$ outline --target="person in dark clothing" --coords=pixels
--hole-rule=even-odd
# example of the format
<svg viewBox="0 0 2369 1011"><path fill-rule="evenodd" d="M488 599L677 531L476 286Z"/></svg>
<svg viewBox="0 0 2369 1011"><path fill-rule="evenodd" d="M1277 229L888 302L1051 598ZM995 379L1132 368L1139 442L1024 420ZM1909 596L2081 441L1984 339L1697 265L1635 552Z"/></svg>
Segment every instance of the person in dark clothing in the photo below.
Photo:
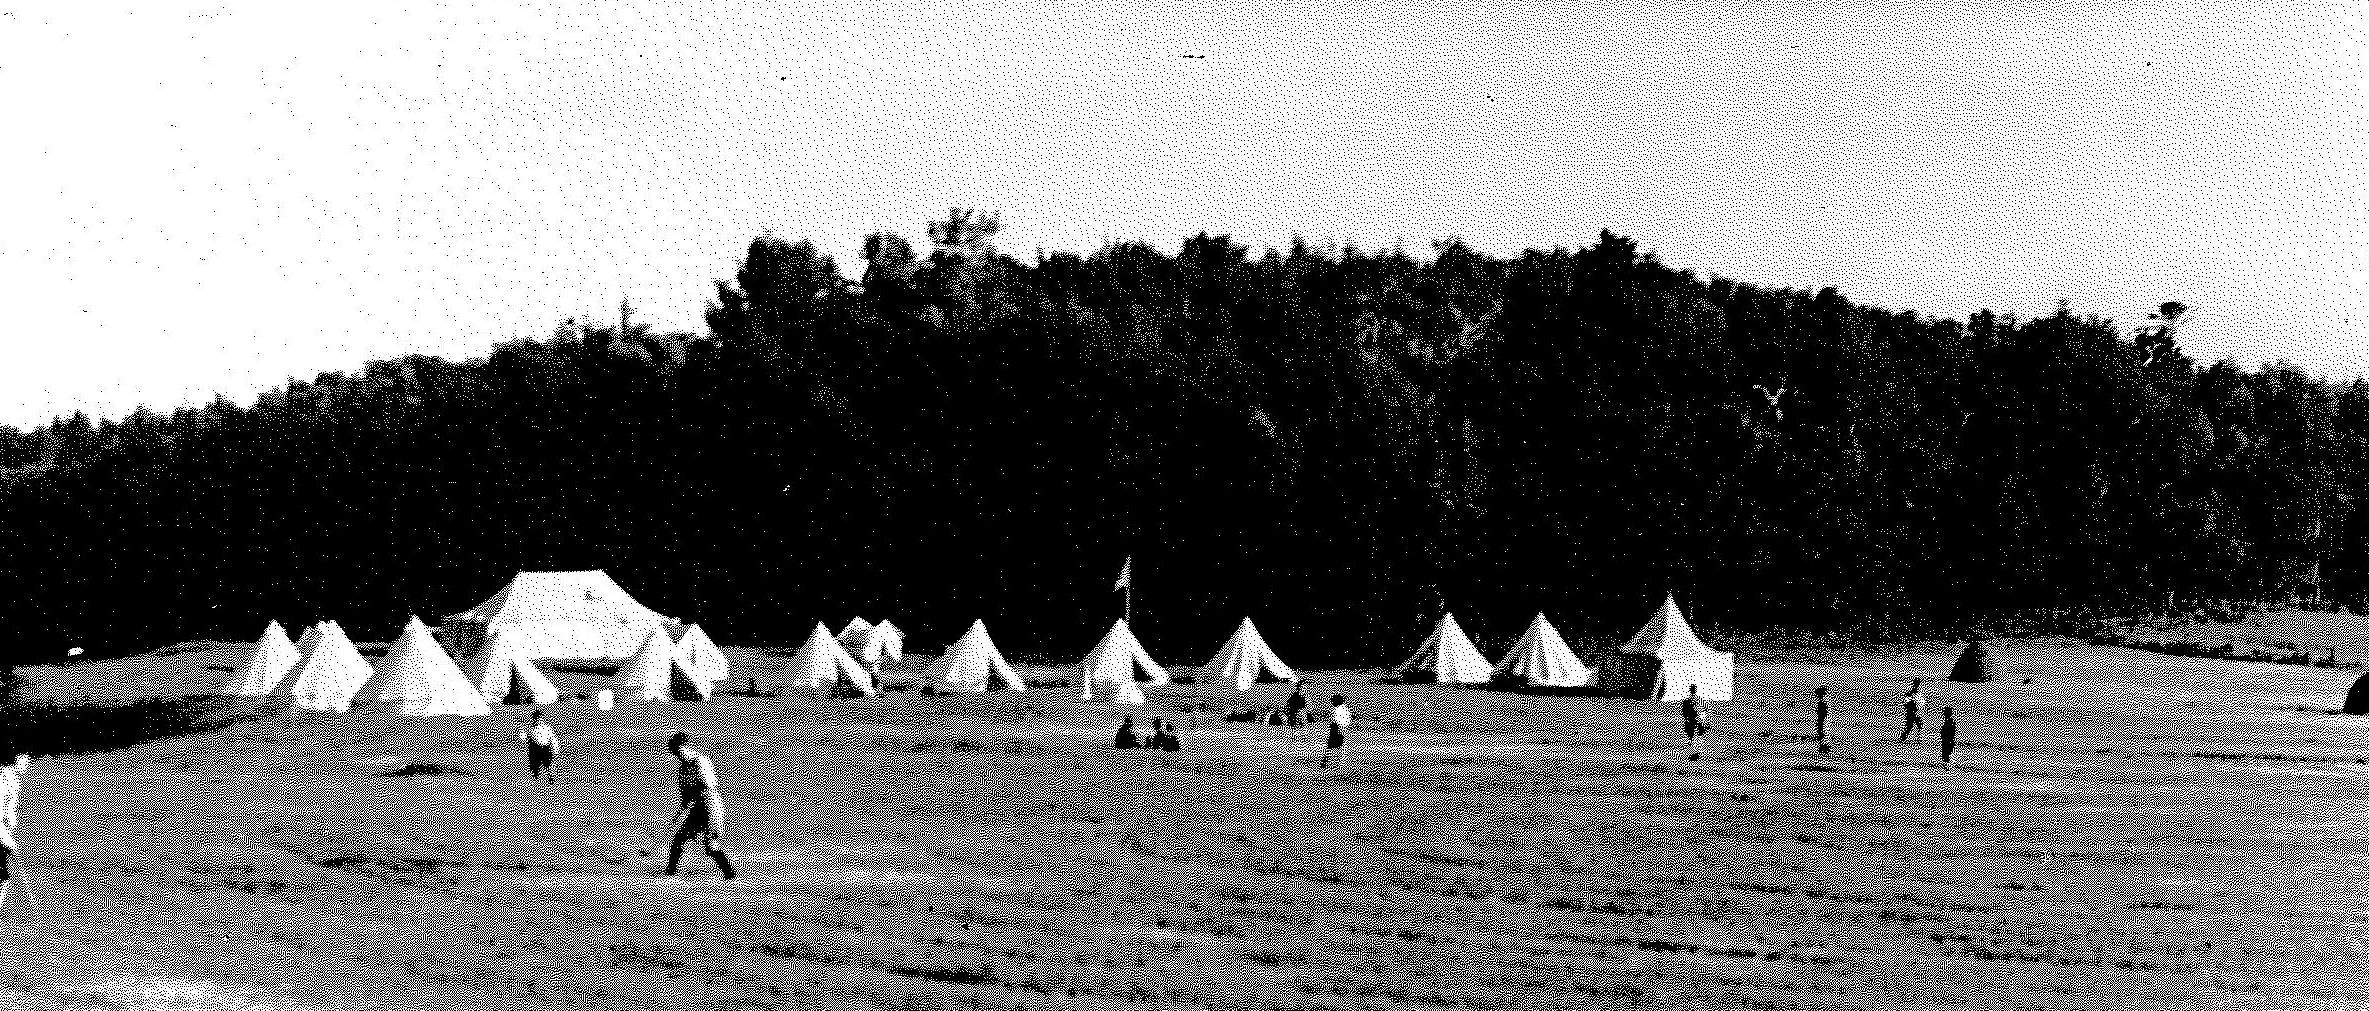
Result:
<svg viewBox="0 0 2369 1011"><path fill-rule="evenodd" d="M689 734L678 732L669 740L668 749L677 758L680 804L677 814L677 828L672 839L665 873L670 876L677 874L683 849L687 843L696 840L702 844L727 881L735 878L737 873L722 843L723 807L712 759L691 748Z"/></svg>
<svg viewBox="0 0 2369 1011"><path fill-rule="evenodd" d="M1957 727L1952 707L1944 706L1941 710L1941 720L1939 730L1941 761L1945 768L1951 764L1957 738Z"/></svg>
<svg viewBox="0 0 2369 1011"><path fill-rule="evenodd" d="M1179 750L1180 742L1172 727L1167 721L1155 718L1152 722L1152 733L1150 741L1150 748L1163 752L1173 752Z"/></svg>
<svg viewBox="0 0 2369 1011"><path fill-rule="evenodd" d="M1687 738L1690 750L1690 761L1700 760L1700 740L1704 733L1705 728L1701 718L1699 694L1697 686L1689 684L1688 693L1681 701L1681 710L1682 728Z"/></svg>
<svg viewBox="0 0 2369 1011"><path fill-rule="evenodd" d="M1113 745L1115 749L1122 750L1138 749L1141 744L1131 716L1123 719L1115 734Z"/></svg>
<svg viewBox="0 0 2369 1011"><path fill-rule="evenodd" d="M1824 685L1818 685L1814 690L1813 712L1815 740L1819 754L1829 754L1828 722L1829 718L1829 707L1826 699L1828 688Z"/></svg>
<svg viewBox="0 0 2369 1011"><path fill-rule="evenodd" d="M1326 744L1319 768L1326 768L1345 745L1345 731L1352 723L1353 717L1344 697L1336 694L1332 697Z"/></svg>
<svg viewBox="0 0 2369 1011"><path fill-rule="evenodd" d="M1287 722L1291 725L1296 726L1302 722L1307 705L1307 701L1300 686L1295 683L1293 690L1286 702L1284 709Z"/></svg>
<svg viewBox="0 0 2369 1011"><path fill-rule="evenodd" d="M1904 744L1914 735L1920 736L1924 726L1924 709L1925 699L1922 689L1922 677L1912 678L1911 685L1903 700L1904 724L1900 739Z"/></svg>
<svg viewBox="0 0 2369 1011"><path fill-rule="evenodd" d="M556 754L556 732L546 721L544 711L538 710L532 714L532 723L520 731L518 736L527 746L530 781L556 782L552 770Z"/></svg>

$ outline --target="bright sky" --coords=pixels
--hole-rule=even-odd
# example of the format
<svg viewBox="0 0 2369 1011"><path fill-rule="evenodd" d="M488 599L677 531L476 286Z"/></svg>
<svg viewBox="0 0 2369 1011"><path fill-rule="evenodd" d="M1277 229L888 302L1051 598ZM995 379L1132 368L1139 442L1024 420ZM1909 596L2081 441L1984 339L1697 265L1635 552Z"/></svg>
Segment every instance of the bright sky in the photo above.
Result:
<svg viewBox="0 0 2369 1011"><path fill-rule="evenodd" d="M0 0L0 423L26 427L77 408L102 416L254 394L288 379L414 351L463 358L574 316L608 318L626 295L659 327L697 329L712 286L758 232L814 238L851 265L859 236L883 228L909 235L951 203L1002 210L1007 251L1089 249L1109 237L1174 242L1204 228L1264 247L1292 236L1422 249L1451 234L1491 251L1587 243L1606 226L1685 266L1761 283L1837 287L1859 300L1959 317L1975 308L2043 312L2059 298L2127 321L2172 297L2197 307L2187 340L2199 357L2288 358L2346 378L2369 368L2369 15L2359 3L1988 3L1926 11L1855 0L1696 14L1694 2L1558 5L1515 14L1457 2L1274 5L1211 17L1150 3L671 2L151 3L137 13L84 0Z"/></svg>

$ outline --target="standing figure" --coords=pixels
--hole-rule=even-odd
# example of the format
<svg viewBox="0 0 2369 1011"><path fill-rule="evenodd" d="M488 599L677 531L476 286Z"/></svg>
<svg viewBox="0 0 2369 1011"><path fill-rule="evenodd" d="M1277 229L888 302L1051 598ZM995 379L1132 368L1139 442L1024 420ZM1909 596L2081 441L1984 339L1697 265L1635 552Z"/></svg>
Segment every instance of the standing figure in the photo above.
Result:
<svg viewBox="0 0 2369 1011"><path fill-rule="evenodd" d="M670 740L669 749L679 763L678 776L680 803L677 814L679 823L671 842L666 873L670 876L677 874L684 844L698 838L727 881L738 876L721 842L723 809L713 763L708 756L691 748L688 733L677 732Z"/></svg>
<svg viewBox="0 0 2369 1011"><path fill-rule="evenodd" d="M1920 736L1924 726L1923 712L1925 700L1922 690L1922 676L1912 679L1911 685L1903 700L1904 714L1904 724L1900 739L1905 744L1913 735Z"/></svg>
<svg viewBox="0 0 2369 1011"><path fill-rule="evenodd" d="M1941 710L1941 720L1939 731L1941 762L1946 767L1951 764L1957 738L1957 727L1952 707L1944 705Z"/></svg>
<svg viewBox="0 0 2369 1011"><path fill-rule="evenodd" d="M19 847L15 834L23 777L29 766L29 754L15 753L5 765L0 765L0 906L4 906L9 890L13 862Z"/></svg>
<svg viewBox="0 0 2369 1011"><path fill-rule="evenodd" d="M1120 750L1128 750L1140 748L1140 741L1131 716L1123 718L1114 736L1113 748Z"/></svg>
<svg viewBox="0 0 2369 1011"><path fill-rule="evenodd" d="M1307 701L1300 686L1295 683L1291 694L1285 704L1284 709L1286 720L1289 725L1296 726L1301 725L1307 706Z"/></svg>
<svg viewBox="0 0 2369 1011"><path fill-rule="evenodd" d="M1697 686L1689 684L1688 693L1681 701L1682 730L1687 738L1690 750L1689 761L1700 760L1700 740L1706 730L1701 718L1699 694Z"/></svg>
<svg viewBox="0 0 2369 1011"><path fill-rule="evenodd" d="M1829 708L1826 698L1828 690L1827 686L1820 684L1814 690L1813 714L1815 739L1819 754L1828 754L1830 750L1828 732Z"/></svg>
<svg viewBox="0 0 2369 1011"><path fill-rule="evenodd" d="M549 782L556 782L551 771L555 761L556 747L556 732L546 721L543 710L536 710L532 715L532 722L520 731L518 736L527 746L530 781L540 779Z"/></svg>
<svg viewBox="0 0 2369 1011"><path fill-rule="evenodd" d="M1345 744L1345 731L1351 723L1353 718L1344 696L1336 694L1331 697L1330 720L1324 754L1320 762L1320 768L1328 767L1335 755Z"/></svg>

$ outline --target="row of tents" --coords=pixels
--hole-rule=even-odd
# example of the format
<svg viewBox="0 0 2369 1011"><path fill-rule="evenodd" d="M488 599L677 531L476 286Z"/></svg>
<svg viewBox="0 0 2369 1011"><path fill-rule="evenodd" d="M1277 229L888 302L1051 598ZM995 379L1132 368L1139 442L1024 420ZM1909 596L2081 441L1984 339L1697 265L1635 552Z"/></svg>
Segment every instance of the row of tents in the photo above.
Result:
<svg viewBox="0 0 2369 1011"><path fill-rule="evenodd" d="M1537 615L1501 661L1492 666L1459 627L1452 614L1444 616L1417 652L1391 671L1399 681L1514 686L1553 690L1589 689L1658 701L1676 701L1692 693L1704 701L1732 701L1734 688L1734 653L1712 649L1697 637L1671 597L1667 597L1646 624L1597 670L1583 663L1544 614Z"/></svg>
<svg viewBox="0 0 2369 1011"><path fill-rule="evenodd" d="M284 698L295 709L324 712L382 708L409 715L483 715L495 704L549 704L560 697L556 687L522 638L499 633L468 655L467 667L457 663L415 615L373 668L337 623L325 620L308 628L300 640L291 642L278 621L269 622L247 663L236 671L223 694L255 698ZM728 660L701 628L691 624L676 638L655 627L617 670L626 697L647 700L706 698L729 676Z"/></svg>

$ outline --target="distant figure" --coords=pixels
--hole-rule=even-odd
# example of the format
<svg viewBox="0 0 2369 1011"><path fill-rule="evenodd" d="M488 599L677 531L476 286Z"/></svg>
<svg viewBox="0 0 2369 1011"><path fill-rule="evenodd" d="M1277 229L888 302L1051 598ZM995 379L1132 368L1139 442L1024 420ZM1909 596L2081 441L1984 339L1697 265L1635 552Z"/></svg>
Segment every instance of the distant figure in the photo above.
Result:
<svg viewBox="0 0 2369 1011"><path fill-rule="evenodd" d="M1328 767L1334 756L1345 744L1345 731L1352 721L1352 715L1343 695L1331 696L1330 720L1324 754L1320 762L1320 768Z"/></svg>
<svg viewBox="0 0 2369 1011"><path fill-rule="evenodd" d="M1152 734L1150 744L1151 749L1163 752L1174 752L1179 750L1181 743L1170 724L1156 717L1152 722Z"/></svg>
<svg viewBox="0 0 2369 1011"><path fill-rule="evenodd" d="M1683 732L1687 738L1690 750L1690 761L1700 760L1700 741L1705 729L1701 718L1699 706L1699 695L1697 686L1689 684L1688 693L1681 701L1681 715Z"/></svg>
<svg viewBox="0 0 2369 1011"><path fill-rule="evenodd" d="M1307 701L1300 686L1295 683L1291 694L1287 700L1284 707L1287 722L1291 725L1296 726L1302 723L1304 714L1307 707Z"/></svg>
<svg viewBox="0 0 2369 1011"><path fill-rule="evenodd" d="M29 754L15 753L5 765L0 765L0 906L4 906L9 890L13 859L19 848L14 833L16 829L23 777L29 767Z"/></svg>
<svg viewBox="0 0 2369 1011"><path fill-rule="evenodd" d="M527 744L530 781L540 779L549 782L556 782L551 771L555 761L556 743L556 732L546 721L543 710L536 710L532 715L532 722L518 733L519 739Z"/></svg>
<svg viewBox="0 0 2369 1011"><path fill-rule="evenodd" d="M1140 747L1140 741L1131 716L1123 718L1115 734L1113 745L1115 749L1122 750L1136 749Z"/></svg>
<svg viewBox="0 0 2369 1011"><path fill-rule="evenodd" d="M670 740L669 749L679 762L678 781L681 802L677 814L679 824L671 842L666 874L670 876L677 874L683 848L687 842L698 838L727 881L738 876L721 842L723 809L713 763L708 756L691 748L688 733L677 732Z"/></svg>
<svg viewBox="0 0 2369 1011"><path fill-rule="evenodd" d="M1955 748L1957 736L1957 726L1951 706L1944 706L1941 710L1941 719L1939 730L1941 761L1945 767L1950 766Z"/></svg>
<svg viewBox="0 0 2369 1011"><path fill-rule="evenodd" d="M1914 735L1920 736L1924 726L1923 712L1925 700L1922 690L1922 677L1912 678L1911 685L1903 700L1904 712L1904 725L1900 739L1904 744Z"/></svg>
<svg viewBox="0 0 2369 1011"><path fill-rule="evenodd" d="M1826 698L1828 690L1827 686L1821 684L1814 689L1813 715L1815 739L1819 754L1829 754L1828 726L1829 710Z"/></svg>
<svg viewBox="0 0 2369 1011"><path fill-rule="evenodd" d="M1270 707L1266 713L1264 722L1270 726L1280 727L1285 725L1285 716L1280 710Z"/></svg>

